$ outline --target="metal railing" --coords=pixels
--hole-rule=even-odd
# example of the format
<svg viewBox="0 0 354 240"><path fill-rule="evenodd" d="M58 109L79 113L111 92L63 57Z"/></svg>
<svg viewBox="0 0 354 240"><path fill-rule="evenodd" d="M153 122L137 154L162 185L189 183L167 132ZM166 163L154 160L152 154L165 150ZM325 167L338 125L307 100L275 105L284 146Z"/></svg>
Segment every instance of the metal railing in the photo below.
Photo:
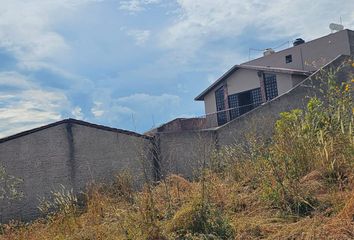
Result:
<svg viewBox="0 0 354 240"><path fill-rule="evenodd" d="M222 110L210 113L196 117L197 118L205 119L205 121L203 124L202 128L211 128L220 126L236 118L241 116L246 113L263 104L265 102L261 102L257 103L254 103L235 107Z"/></svg>

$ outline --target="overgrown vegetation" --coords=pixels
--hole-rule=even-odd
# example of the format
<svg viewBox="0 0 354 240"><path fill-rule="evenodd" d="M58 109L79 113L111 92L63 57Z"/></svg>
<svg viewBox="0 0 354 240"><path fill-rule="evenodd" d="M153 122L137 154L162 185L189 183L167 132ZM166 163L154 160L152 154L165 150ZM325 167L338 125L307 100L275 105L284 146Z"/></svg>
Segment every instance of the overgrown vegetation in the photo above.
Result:
<svg viewBox="0 0 354 240"><path fill-rule="evenodd" d="M248 136L248 147L240 146L226 147L213 154L211 163L203 165L199 179L191 182L179 176L171 175L156 185L147 184L143 190L134 192L129 175L124 174L117 177L117 181L111 186L93 186L86 197L86 205L82 210L75 207L76 200L69 191L64 190L54 195L53 203L45 205L47 209L57 209L56 213L30 224L12 223L4 227L4 232L0 239L142 239L146 240L183 239L345 239L354 239L354 147L352 85L354 81L353 76L346 83L337 83L334 72L328 72L322 79L324 86L321 98L314 97L310 99L305 110L297 109L282 113L275 125L274 135L271 141L267 141L260 136Z"/></svg>

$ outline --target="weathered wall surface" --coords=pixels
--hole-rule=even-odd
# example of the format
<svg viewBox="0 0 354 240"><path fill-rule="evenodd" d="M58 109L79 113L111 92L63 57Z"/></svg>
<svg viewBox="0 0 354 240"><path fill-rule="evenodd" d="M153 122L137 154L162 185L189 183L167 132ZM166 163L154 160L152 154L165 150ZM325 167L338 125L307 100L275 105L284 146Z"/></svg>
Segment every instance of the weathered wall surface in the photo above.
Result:
<svg viewBox="0 0 354 240"><path fill-rule="evenodd" d="M190 178L196 175L195 171L201 167L204 160L208 163L210 159L210 155L211 151L224 146L236 144L242 144L246 142L248 134L259 134L263 136L271 136L274 123L279 117L279 112L288 111L295 108L302 108L306 103L305 97L311 95L309 87L303 86L281 96L249 112L219 128L201 131L189 131L170 133L159 133L157 137L159 141L160 159L162 174L165 175L169 173L179 174L185 177Z"/></svg>
<svg viewBox="0 0 354 240"><path fill-rule="evenodd" d="M307 78L306 76L296 75L292 75L292 87L294 87L300 83Z"/></svg>
<svg viewBox="0 0 354 240"><path fill-rule="evenodd" d="M73 124L71 127L73 135L73 155L75 164L74 171L74 189L83 189L87 183L94 182L106 182L112 179L115 174L126 171L130 173L135 179L137 183L141 183L145 180L143 174L145 170L150 180L152 176L152 166L151 161L152 157L150 150L152 146L150 140L142 137L137 137L121 133L106 131L81 125Z"/></svg>
<svg viewBox="0 0 354 240"><path fill-rule="evenodd" d="M293 86L292 75L288 74L278 73L276 75L277 85L278 95L281 95L290 90Z"/></svg>
<svg viewBox="0 0 354 240"><path fill-rule="evenodd" d="M211 153L216 148L215 144L216 136L214 131L185 131L187 132L164 133L158 133L157 136L160 156L159 157L162 177L169 173L179 174L188 178L198 175L197 169L203 166L203 162L209 162Z"/></svg>
<svg viewBox="0 0 354 240"><path fill-rule="evenodd" d="M281 112L287 111L298 108L303 109L306 105L310 97L316 95L320 97L320 90L321 81L317 78L325 78L328 71L336 68L350 57L343 56L338 58L325 67L324 70L320 70L311 77L303 81L292 89L276 98L218 128L200 131L192 131L169 133L161 133L156 136L160 142L160 152L161 168L164 174L169 173L173 173L180 174L186 177L193 177L195 169L201 166L203 159L209 160L208 156L211 150L230 145L237 144L247 144L247 138L249 134L254 135L260 135L265 138L271 138L273 131L273 127ZM353 67L342 68L337 74L338 79L344 80L349 79L350 74L354 75Z"/></svg>
<svg viewBox="0 0 354 240"><path fill-rule="evenodd" d="M350 47L348 41L348 36L352 35L354 31L348 30L343 30L305 43L300 45L277 52L273 53L273 54L256 59L244 63L242 64L249 65L268 66L275 67L295 69L299 69L311 71L323 66L339 55L343 54L346 55L350 55ZM285 58L288 55L292 55L293 62L289 63L286 63Z"/></svg>
<svg viewBox="0 0 354 240"><path fill-rule="evenodd" d="M266 136L271 136L274 124L279 117L280 112L288 111L295 108L302 108L306 105L306 101L305 97L311 95L308 87L299 87L292 91L284 94L277 98L247 113L217 129L218 140L219 145L222 146L236 144L240 144L247 140L247 135L252 134Z"/></svg>
<svg viewBox="0 0 354 240"><path fill-rule="evenodd" d="M320 85L324 83L320 79L326 78L328 72L336 68L350 58L347 56L341 56L296 86L292 89L269 102L268 102L230 122L216 129L219 146L223 146L241 143L248 140L245 139L249 133L260 134L265 137L269 137L272 135L273 127L281 112L287 111L298 108L303 110L311 96L320 96ZM339 72L337 72L337 79L342 80L348 80L350 74L354 74L353 70L350 66L345 68L341 68Z"/></svg>
<svg viewBox="0 0 354 240"><path fill-rule="evenodd" d="M349 40L350 46L350 54L353 55L354 55L354 31L348 31Z"/></svg>
<svg viewBox="0 0 354 240"><path fill-rule="evenodd" d="M20 219L26 221L33 219L39 215L38 207L40 202L39 198L50 197L52 191L59 191L61 183L68 190L72 189L77 193L85 189L88 184L94 182L107 182L113 180L115 175L123 171L131 173L135 178L137 186L145 180L144 171L150 180L153 176L152 162L153 157L151 151L152 142L150 138L122 132L105 130L76 123L80 121L69 120L58 125L5 141L0 144L0 162L6 169L8 173L23 180L20 189L24 195L22 199L9 202L0 202L0 222L6 222L11 219Z"/></svg>
<svg viewBox="0 0 354 240"><path fill-rule="evenodd" d="M260 87L260 83L258 75L256 70L242 69L238 69L237 71L233 73L230 77L227 78L227 83L226 81L228 91L228 95L230 95L250 90L251 89L258 88ZM211 92L215 95L214 91Z"/></svg>
<svg viewBox="0 0 354 240"><path fill-rule="evenodd" d="M223 86L221 82L219 85L214 88L214 91L212 91L205 95L204 100L205 110L205 114L209 114L217 112L216 105L215 94L215 90L219 89L222 85Z"/></svg>
<svg viewBox="0 0 354 240"><path fill-rule="evenodd" d="M0 213L2 222L14 218L26 220L38 215L37 208L39 204L39 197L48 196L51 190L56 189L60 183L71 188L70 173L69 149L67 139L66 126L63 124L27 135L22 137L10 140L0 144L0 162L6 169L8 173L24 180L19 190L23 191L24 197L21 201L13 201L10 203L4 202L0 202Z"/></svg>
<svg viewBox="0 0 354 240"><path fill-rule="evenodd" d="M40 214L37 209L39 198L49 196L51 191L57 190L60 184L77 192L84 190L87 184L94 181L103 182L112 180L115 174L125 170L136 176L136 182L141 183L145 177L151 178L158 174L164 176L170 173L179 174L189 178L197 175L197 170L210 160L211 152L221 147L247 141L245 137L250 132L262 134L264 136L271 136L274 123L279 117L279 113L296 108L302 108L306 105L307 97L316 94L321 94L318 92L320 81L315 79L325 71L320 70L315 75L304 81L288 92L257 108L219 128L197 131L184 131L164 133L157 133L154 139L134 133L91 124L75 120L67 120L42 128L5 139L0 139L0 162L10 174L23 179L20 190L24 192L24 198L18 201L6 202L0 202L0 221L5 222L11 219L31 220ZM354 68L348 66L338 73L339 79L347 79L354 74ZM324 68L326 70L335 68L349 57L341 56ZM159 164L154 160L159 158ZM160 170L156 175L155 169Z"/></svg>
<svg viewBox="0 0 354 240"><path fill-rule="evenodd" d="M230 96L230 95L242 92L261 87L260 80L258 74L259 70L239 69L228 77L226 82L227 90L227 95ZM287 73L282 73L270 71L263 71L263 72L277 75L276 76L278 95L282 95L291 89L300 82L304 80L306 77L302 75L298 75ZM213 90L206 94L204 98L205 110L207 115L206 119L207 123L206 125L212 127L218 126L217 121L217 111L216 107L215 92L219 87L215 87Z"/></svg>

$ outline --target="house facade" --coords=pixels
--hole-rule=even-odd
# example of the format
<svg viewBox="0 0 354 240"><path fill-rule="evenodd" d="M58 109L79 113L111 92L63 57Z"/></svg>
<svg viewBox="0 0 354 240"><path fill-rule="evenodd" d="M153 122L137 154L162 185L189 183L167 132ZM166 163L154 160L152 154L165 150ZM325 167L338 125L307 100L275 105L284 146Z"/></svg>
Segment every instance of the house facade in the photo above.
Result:
<svg viewBox="0 0 354 240"><path fill-rule="evenodd" d="M221 126L266 102L271 100L276 97L285 93L301 82L314 72L340 55L352 55L354 52L354 32L350 30L344 30L313 40L307 43L301 39L296 40L293 47L275 53L272 49L266 49L263 57L238 65L233 67L195 98L198 101L204 101L207 125L209 127Z"/></svg>

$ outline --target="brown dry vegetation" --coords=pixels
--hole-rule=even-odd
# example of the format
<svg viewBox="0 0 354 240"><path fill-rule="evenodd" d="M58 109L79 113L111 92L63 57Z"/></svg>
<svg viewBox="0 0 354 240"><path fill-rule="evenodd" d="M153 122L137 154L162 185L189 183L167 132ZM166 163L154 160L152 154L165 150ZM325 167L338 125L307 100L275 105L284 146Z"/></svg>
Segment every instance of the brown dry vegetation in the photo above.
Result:
<svg viewBox="0 0 354 240"><path fill-rule="evenodd" d="M311 99L306 110L295 110L281 114L280 120L276 123L274 136L270 142L263 139L259 136L248 136L248 147L240 146L226 147L213 154L211 162L200 171L200 177L192 182L173 174L155 185L147 184L139 193L133 190L130 177L124 174L118 176L114 184L107 186L93 186L86 196L85 206L78 207L76 199L68 190L56 195L56 206L59 211L30 224L13 223L3 226L1 239L81 239L139 239L150 240L185 239L354 239L354 147L353 126L352 79L350 84L335 84L334 74L328 74L325 80L328 87L324 93L326 97L324 103L316 98Z"/></svg>

